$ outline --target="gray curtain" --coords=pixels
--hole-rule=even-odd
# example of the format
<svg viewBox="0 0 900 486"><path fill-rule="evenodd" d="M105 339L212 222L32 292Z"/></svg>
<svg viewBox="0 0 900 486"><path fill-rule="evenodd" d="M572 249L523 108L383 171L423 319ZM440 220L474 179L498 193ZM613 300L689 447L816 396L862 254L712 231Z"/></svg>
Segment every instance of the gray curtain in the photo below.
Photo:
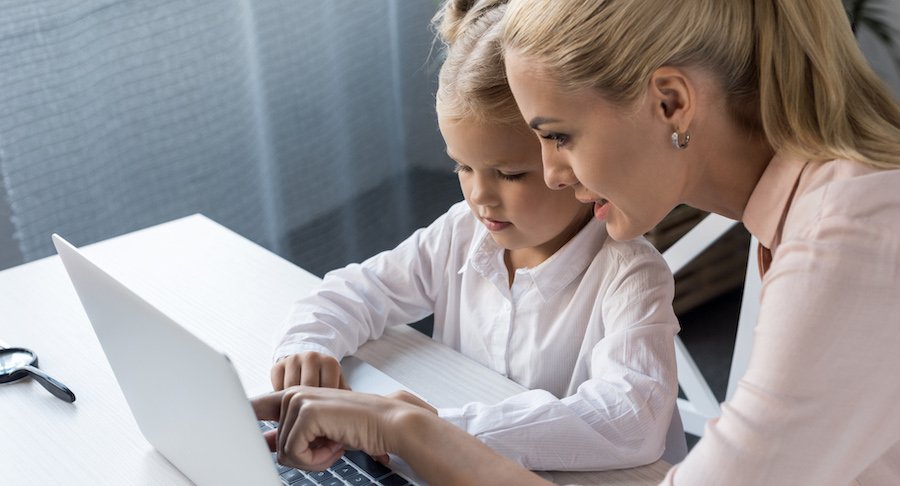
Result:
<svg viewBox="0 0 900 486"><path fill-rule="evenodd" d="M437 61L428 24L437 2L390 0L193 0L42 0L18 1L0 0L0 167L16 242L25 261L53 254L49 236L54 231L81 245L197 212L202 213L258 243L309 267L317 264L303 258L323 260L318 272L365 256L391 244L459 199L443 148L432 110ZM414 190L421 190L422 172L441 196L426 214L418 213ZM375 193L378 205L347 211ZM373 248L372 231L382 237Z"/></svg>

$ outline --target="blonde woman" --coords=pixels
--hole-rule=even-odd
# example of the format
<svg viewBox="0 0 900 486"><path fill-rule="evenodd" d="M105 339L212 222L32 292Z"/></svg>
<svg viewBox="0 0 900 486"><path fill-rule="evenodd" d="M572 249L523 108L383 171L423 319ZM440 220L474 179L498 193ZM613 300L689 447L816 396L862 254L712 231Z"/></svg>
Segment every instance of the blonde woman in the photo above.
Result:
<svg viewBox="0 0 900 486"><path fill-rule="evenodd" d="M685 461L671 469L664 483L679 485L900 485L900 379L900 170L900 107L865 64L838 0L701 0L665 1L513 0L507 13L504 39L508 80L525 119L542 140L546 182L553 188L574 188L578 198L595 202L595 212L606 217L610 236L627 241L652 227L675 205L682 202L740 220L759 238L763 286L752 359L737 391ZM312 414L315 431L339 442L364 422L372 427L358 443L405 452L418 471L442 484L472 483L488 459L475 443L456 436L448 441L473 475L439 476L444 450L421 452L414 447L442 428L411 407L382 403L388 413L368 414L354 406L356 423L332 421L333 403L359 404L357 396L310 396L295 390L285 408ZM540 483L505 462L500 467L510 484ZM422 429L413 433L402 424Z"/></svg>

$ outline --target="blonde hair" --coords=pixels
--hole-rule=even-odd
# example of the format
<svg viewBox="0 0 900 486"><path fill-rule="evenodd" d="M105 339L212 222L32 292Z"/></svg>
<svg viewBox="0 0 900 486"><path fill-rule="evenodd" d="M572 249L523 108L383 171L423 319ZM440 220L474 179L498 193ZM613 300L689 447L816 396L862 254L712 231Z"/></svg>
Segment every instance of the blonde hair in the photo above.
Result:
<svg viewBox="0 0 900 486"><path fill-rule="evenodd" d="M730 113L742 128L763 133L774 149L783 149L813 160L850 159L883 168L900 168L900 108L880 79L872 72L859 50L840 0L727 0L512 0L506 12L503 46L538 62L562 89L596 88L610 101L624 106L638 101L653 71L662 66L699 66L719 77Z"/></svg>
<svg viewBox="0 0 900 486"><path fill-rule="evenodd" d="M436 101L436 108L439 116L457 120L468 119L488 123L511 125L525 124L507 83L500 42L502 30L500 22L505 12L507 0L447 0L435 16L432 22L440 39L446 47L445 52L446 56L440 70Z"/></svg>

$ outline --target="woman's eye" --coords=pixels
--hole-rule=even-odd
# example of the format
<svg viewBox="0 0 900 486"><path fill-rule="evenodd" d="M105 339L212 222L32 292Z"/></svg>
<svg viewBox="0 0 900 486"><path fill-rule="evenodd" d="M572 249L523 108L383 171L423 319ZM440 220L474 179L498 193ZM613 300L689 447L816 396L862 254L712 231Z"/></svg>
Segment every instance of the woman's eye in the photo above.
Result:
<svg viewBox="0 0 900 486"><path fill-rule="evenodd" d="M550 133L543 135L539 135L543 138L549 140L554 141L558 151L562 147L569 141L569 137L567 135L556 133Z"/></svg>

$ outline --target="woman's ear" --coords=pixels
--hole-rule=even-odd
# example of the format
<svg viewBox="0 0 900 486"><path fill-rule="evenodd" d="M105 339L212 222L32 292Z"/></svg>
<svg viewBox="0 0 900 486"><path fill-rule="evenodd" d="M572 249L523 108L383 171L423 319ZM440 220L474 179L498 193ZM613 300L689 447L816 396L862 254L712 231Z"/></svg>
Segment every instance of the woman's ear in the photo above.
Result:
<svg viewBox="0 0 900 486"><path fill-rule="evenodd" d="M672 130L681 133L688 131L693 118L697 100L693 84L684 71L675 67L666 66L656 69L651 76L649 87L649 94L655 105L654 114L659 120L671 126Z"/></svg>

